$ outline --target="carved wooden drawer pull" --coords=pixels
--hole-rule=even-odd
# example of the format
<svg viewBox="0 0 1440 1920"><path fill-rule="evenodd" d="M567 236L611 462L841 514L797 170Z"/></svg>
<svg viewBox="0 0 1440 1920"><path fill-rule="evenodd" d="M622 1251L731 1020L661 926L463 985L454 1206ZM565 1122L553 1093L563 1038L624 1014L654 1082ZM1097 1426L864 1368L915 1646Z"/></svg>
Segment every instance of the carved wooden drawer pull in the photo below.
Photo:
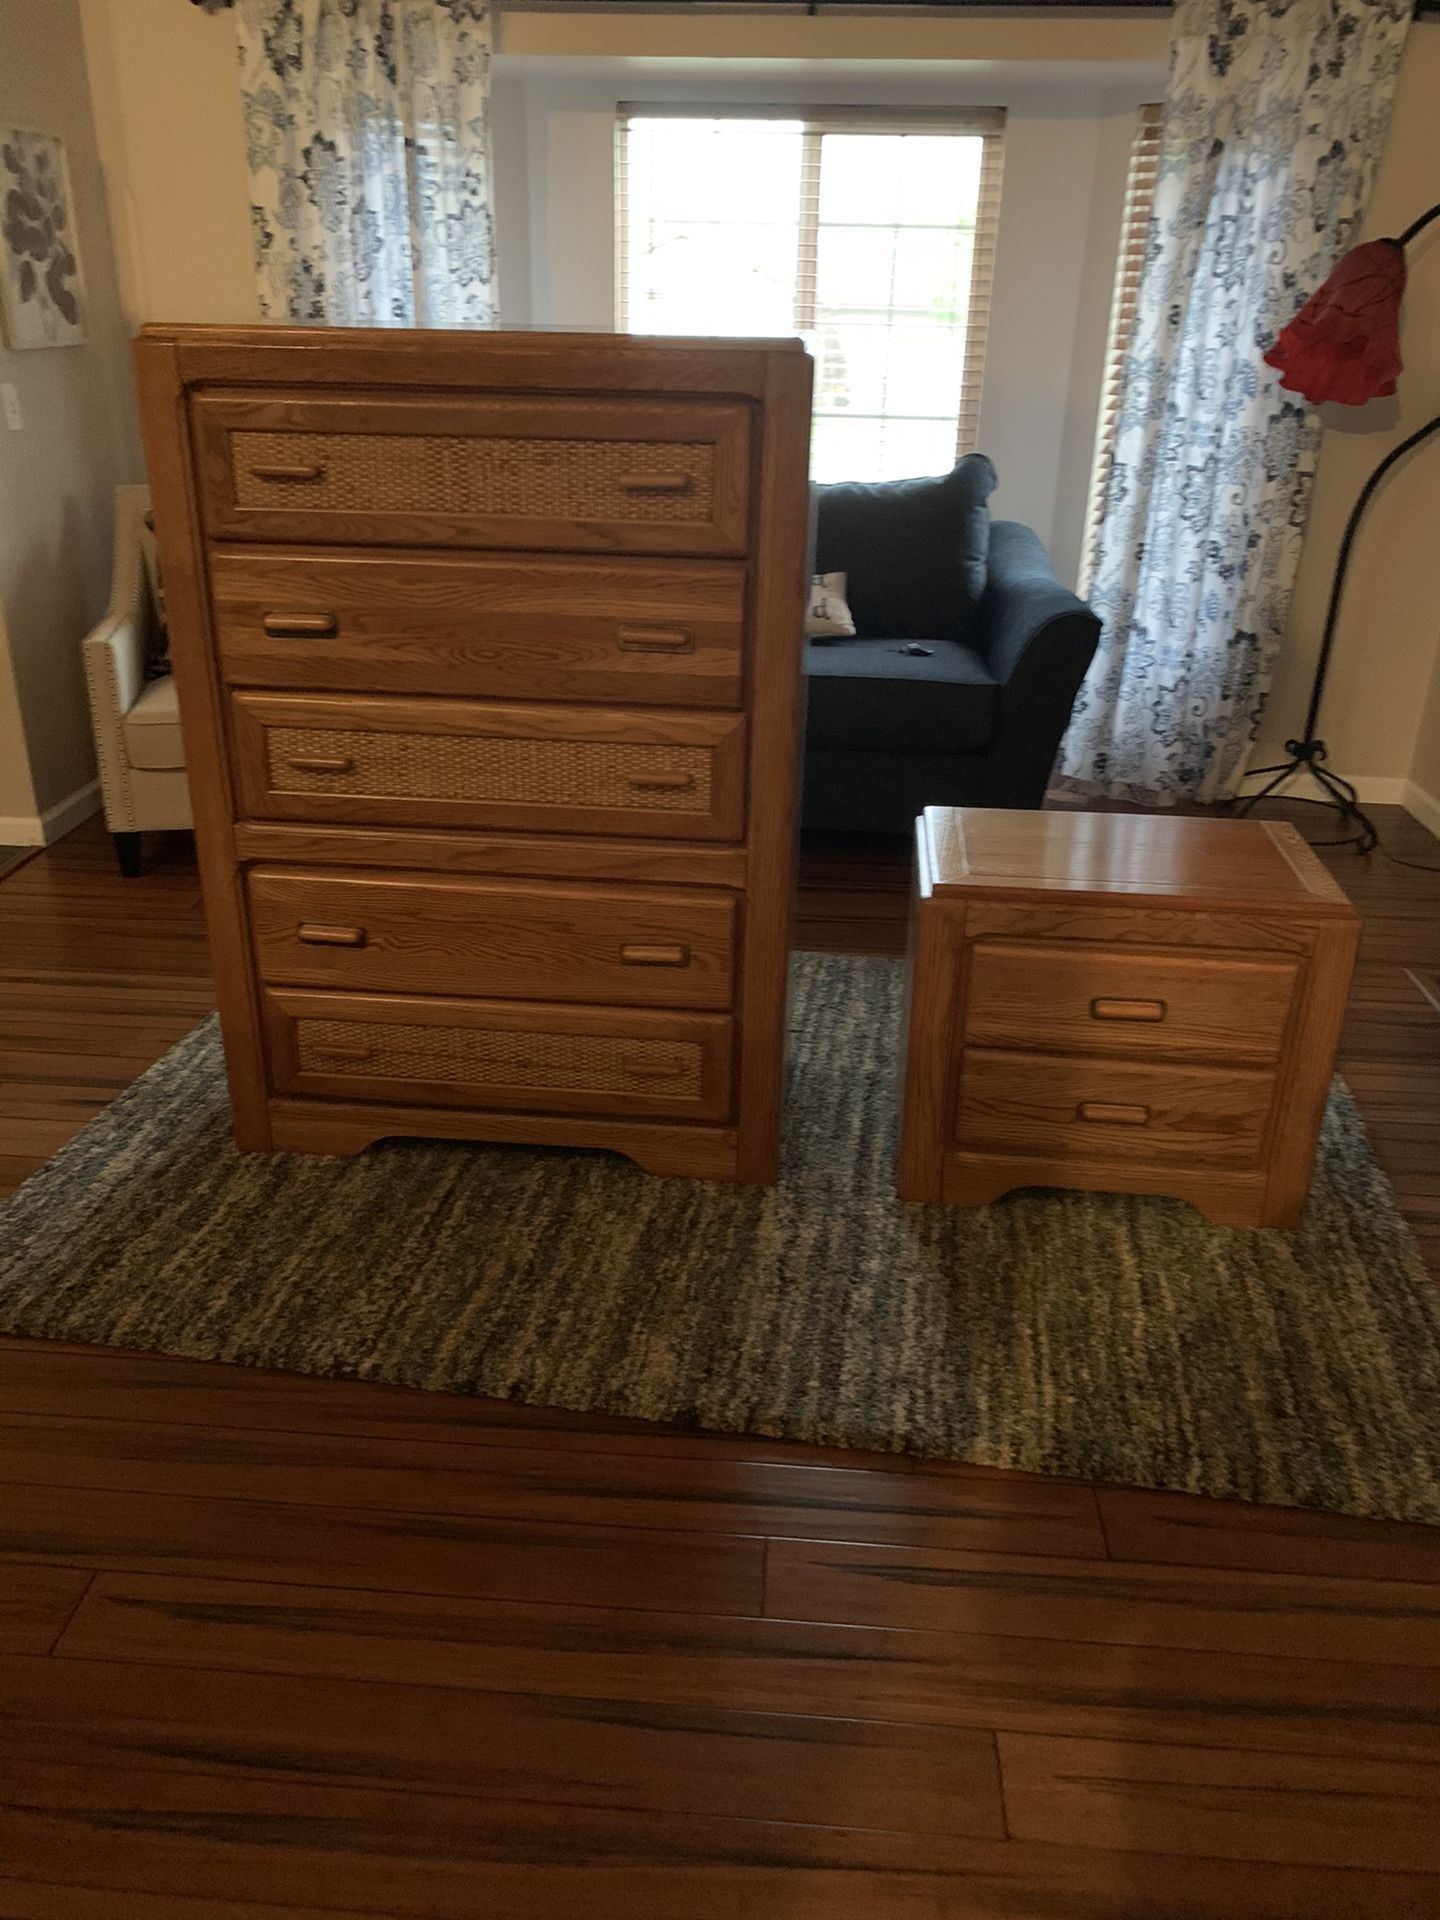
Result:
<svg viewBox="0 0 1440 1920"><path fill-rule="evenodd" d="M682 944L623 944L620 955L623 964L641 966L685 967L690 963L690 947Z"/></svg>
<svg viewBox="0 0 1440 1920"><path fill-rule="evenodd" d="M321 612L309 613L305 612L289 613L274 612L263 614L261 624L264 632L268 637L285 638L322 638L335 637L339 630L339 621L334 613Z"/></svg>
<svg viewBox="0 0 1440 1920"><path fill-rule="evenodd" d="M1159 999L1095 997L1090 1004L1090 1011L1093 1018L1100 1020L1159 1023L1166 1018L1168 1010L1167 1003Z"/></svg>
<svg viewBox="0 0 1440 1920"><path fill-rule="evenodd" d="M1078 1104L1076 1110L1077 1118L1083 1121L1102 1124L1126 1126L1147 1126L1151 1119L1151 1110L1147 1105L1086 1101Z"/></svg>
<svg viewBox="0 0 1440 1920"><path fill-rule="evenodd" d="M677 654L694 652L694 632L687 628L649 628L641 626L622 626L617 630L620 650L635 652Z"/></svg>
<svg viewBox="0 0 1440 1920"><path fill-rule="evenodd" d="M627 1060L622 1062L622 1070L631 1077L649 1079L672 1079L682 1077L686 1071L685 1063L678 1061L651 1061Z"/></svg>
<svg viewBox="0 0 1440 1920"><path fill-rule="evenodd" d="M657 473L653 474L628 474L619 476L616 483L622 491L632 493L685 494L693 488L693 476L683 473Z"/></svg>
<svg viewBox="0 0 1440 1920"><path fill-rule="evenodd" d="M311 1051L318 1056L340 1060L361 1062L374 1058L374 1050L367 1047L334 1043L311 1042Z"/></svg>
<svg viewBox="0 0 1440 1920"><path fill-rule="evenodd" d="M673 792L689 791L694 785L694 775L689 773L658 773L647 775L636 775L628 777L628 784L637 790Z"/></svg>
<svg viewBox="0 0 1440 1920"><path fill-rule="evenodd" d="M354 771L354 762L352 758L337 756L292 756L287 761L287 765L296 772L343 775Z"/></svg>
<svg viewBox="0 0 1440 1920"><path fill-rule="evenodd" d="M325 946L351 948L361 948L367 944L367 934L365 928L302 922L297 929L297 937L302 943Z"/></svg>
<svg viewBox="0 0 1440 1920"><path fill-rule="evenodd" d="M283 483L304 484L319 482L325 475L325 469L322 465L265 464L252 466L249 470L251 477L259 480Z"/></svg>

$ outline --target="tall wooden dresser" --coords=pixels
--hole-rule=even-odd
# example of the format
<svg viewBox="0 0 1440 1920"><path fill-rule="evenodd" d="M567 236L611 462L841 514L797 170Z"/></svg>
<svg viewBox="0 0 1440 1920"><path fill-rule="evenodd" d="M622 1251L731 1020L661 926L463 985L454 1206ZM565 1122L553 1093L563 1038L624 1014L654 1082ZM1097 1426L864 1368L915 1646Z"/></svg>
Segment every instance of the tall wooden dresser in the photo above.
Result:
<svg viewBox="0 0 1440 1920"><path fill-rule="evenodd" d="M797 342L671 342L618 336L148 327L136 344L144 423L237 1141L242 1148L347 1153L394 1134L615 1148L656 1172L768 1182L777 1170L807 543L810 362Z"/></svg>

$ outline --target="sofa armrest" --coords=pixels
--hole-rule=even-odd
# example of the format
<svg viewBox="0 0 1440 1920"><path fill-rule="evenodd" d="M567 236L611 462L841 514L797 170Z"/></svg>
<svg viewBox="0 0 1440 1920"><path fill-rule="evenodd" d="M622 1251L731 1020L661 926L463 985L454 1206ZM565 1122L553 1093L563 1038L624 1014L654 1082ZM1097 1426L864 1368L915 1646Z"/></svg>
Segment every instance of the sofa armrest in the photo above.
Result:
<svg viewBox="0 0 1440 1920"><path fill-rule="evenodd" d="M124 718L137 699L145 683L146 634L143 614L136 610L108 613L82 642L82 655L95 753L107 826L113 833L133 830L134 824L129 767L124 738Z"/></svg>
<svg viewBox="0 0 1440 1920"><path fill-rule="evenodd" d="M1092 661L1102 624L1087 604L1057 581L1042 541L1029 528L1014 522L995 522L991 530L987 586L981 608L980 648L1002 689L999 722L989 757L986 802L993 806L1039 807L1076 695Z"/></svg>

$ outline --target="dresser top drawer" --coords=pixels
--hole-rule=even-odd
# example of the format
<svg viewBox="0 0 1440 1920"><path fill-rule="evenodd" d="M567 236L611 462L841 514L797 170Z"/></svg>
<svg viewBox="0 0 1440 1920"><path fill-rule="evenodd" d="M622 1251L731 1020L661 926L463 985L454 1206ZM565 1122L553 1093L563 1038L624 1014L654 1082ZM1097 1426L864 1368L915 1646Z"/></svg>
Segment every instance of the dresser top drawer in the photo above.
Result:
<svg viewBox="0 0 1440 1920"><path fill-rule="evenodd" d="M994 1047L1159 1057L1199 1062L1268 1063L1280 1056L1300 973L1300 963L1292 957L1133 948L1113 949L1076 942L1027 942L984 939L970 945L963 1027L967 1043Z"/></svg>
<svg viewBox="0 0 1440 1920"><path fill-rule="evenodd" d="M200 394L191 405L205 526L216 539L741 555L748 542L750 421L745 403L693 401L679 403L550 397L289 397L278 394Z"/></svg>

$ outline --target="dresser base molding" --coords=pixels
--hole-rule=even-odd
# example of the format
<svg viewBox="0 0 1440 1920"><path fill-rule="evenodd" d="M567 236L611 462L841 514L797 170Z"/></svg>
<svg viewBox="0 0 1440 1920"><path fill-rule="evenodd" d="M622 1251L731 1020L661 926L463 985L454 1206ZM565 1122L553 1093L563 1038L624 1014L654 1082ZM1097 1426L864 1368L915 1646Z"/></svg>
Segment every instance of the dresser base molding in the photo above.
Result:
<svg viewBox="0 0 1440 1920"><path fill-rule="evenodd" d="M355 1155L387 1138L426 1138L475 1143L558 1146L609 1151L625 1156L655 1176L735 1181L744 1178L763 1185L774 1181L776 1170L745 1175L739 1169L735 1128L675 1124L667 1125L535 1114L279 1099L269 1102L267 1139L242 1139L236 1129L237 1143L242 1149L340 1156Z"/></svg>

